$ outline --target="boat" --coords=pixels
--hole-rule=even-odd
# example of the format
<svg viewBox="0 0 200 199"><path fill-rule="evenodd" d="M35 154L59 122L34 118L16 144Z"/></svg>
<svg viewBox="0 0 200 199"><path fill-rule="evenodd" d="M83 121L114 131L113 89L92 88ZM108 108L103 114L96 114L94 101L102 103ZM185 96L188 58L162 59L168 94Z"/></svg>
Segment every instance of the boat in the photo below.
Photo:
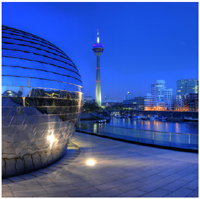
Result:
<svg viewBox="0 0 200 199"><path fill-rule="evenodd" d="M158 119L160 121L166 121L167 118L163 116L159 116Z"/></svg>
<svg viewBox="0 0 200 199"><path fill-rule="evenodd" d="M105 123L106 121L106 119L102 119L104 120L97 120L96 123Z"/></svg>
<svg viewBox="0 0 200 199"><path fill-rule="evenodd" d="M121 118L121 115L117 114L114 116L117 118Z"/></svg>
<svg viewBox="0 0 200 199"><path fill-rule="evenodd" d="M139 118L136 116L132 116L132 120L133 119L135 120Z"/></svg>
<svg viewBox="0 0 200 199"><path fill-rule="evenodd" d="M101 123L110 122L110 117L109 116L103 119L97 120L96 123Z"/></svg>
<svg viewBox="0 0 200 199"><path fill-rule="evenodd" d="M184 121L187 121L198 122L198 118L186 117L184 117Z"/></svg>
<svg viewBox="0 0 200 199"><path fill-rule="evenodd" d="M156 117L152 116L151 115L150 120L155 120L155 118Z"/></svg>
<svg viewBox="0 0 200 199"><path fill-rule="evenodd" d="M142 121L143 120L147 120L149 118L146 116L141 116Z"/></svg>

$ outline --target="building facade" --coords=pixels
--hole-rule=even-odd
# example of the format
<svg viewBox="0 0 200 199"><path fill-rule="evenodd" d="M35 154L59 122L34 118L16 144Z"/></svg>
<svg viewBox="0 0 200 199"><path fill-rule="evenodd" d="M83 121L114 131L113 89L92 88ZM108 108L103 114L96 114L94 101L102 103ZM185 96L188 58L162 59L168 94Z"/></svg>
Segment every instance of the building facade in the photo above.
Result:
<svg viewBox="0 0 200 199"><path fill-rule="evenodd" d="M154 109L157 110L163 109L163 103L165 108L164 109L168 110L172 110L174 106L174 102L173 89L167 89L166 85L165 80L155 80L154 83L151 84L151 97L149 94L145 97L148 99L146 99L148 104L144 107L148 107L145 109L148 109L153 106L150 103L152 103L152 99L153 98ZM159 106L159 105L161 105L160 109ZM151 101L149 101L147 100L150 100L151 99ZM147 98L151 98L149 99Z"/></svg>
<svg viewBox="0 0 200 199"><path fill-rule="evenodd" d="M174 108L174 100L173 89L165 89L163 93L164 93L164 99L165 107L169 110L175 109Z"/></svg>
<svg viewBox="0 0 200 199"><path fill-rule="evenodd" d="M164 90L166 89L166 85L165 80L155 80L154 83L151 84L151 93L154 97L154 103L159 102L163 102L164 100Z"/></svg>
<svg viewBox="0 0 200 199"><path fill-rule="evenodd" d="M151 93L147 93L144 98L144 110L154 110L155 108L154 101L154 97Z"/></svg>
<svg viewBox="0 0 200 199"><path fill-rule="evenodd" d="M188 93L190 94L182 95L176 95L175 97L174 106L174 110L181 111L198 111L198 93Z"/></svg>
<svg viewBox="0 0 200 199"><path fill-rule="evenodd" d="M134 110L144 110L144 97L134 97L134 99L123 100L123 103L124 107L131 108Z"/></svg>
<svg viewBox="0 0 200 199"><path fill-rule="evenodd" d="M94 102L93 98L91 97L93 96L84 96L84 103L89 103L89 104Z"/></svg>
<svg viewBox="0 0 200 199"><path fill-rule="evenodd" d="M124 100L131 100L132 98L132 96L130 92L128 91L124 98Z"/></svg>
<svg viewBox="0 0 200 199"><path fill-rule="evenodd" d="M175 95L174 104L174 110L179 111L183 111L184 110L184 106L183 95Z"/></svg>
<svg viewBox="0 0 200 199"><path fill-rule="evenodd" d="M188 93L198 93L198 80L196 79L180 79L182 80L178 80L177 83L177 95L186 95Z"/></svg>
<svg viewBox="0 0 200 199"><path fill-rule="evenodd" d="M107 101L109 101L109 95L106 95L104 99L105 103Z"/></svg>
<svg viewBox="0 0 200 199"><path fill-rule="evenodd" d="M188 99L187 98L188 102L188 110L191 111L198 111L198 93L189 93L187 97Z"/></svg>

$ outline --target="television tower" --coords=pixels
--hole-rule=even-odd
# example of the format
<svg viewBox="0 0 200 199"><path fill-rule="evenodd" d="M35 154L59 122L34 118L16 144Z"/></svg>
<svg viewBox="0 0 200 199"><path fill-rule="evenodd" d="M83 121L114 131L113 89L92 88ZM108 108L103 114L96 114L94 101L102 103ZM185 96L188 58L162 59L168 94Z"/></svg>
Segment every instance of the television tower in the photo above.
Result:
<svg viewBox="0 0 200 199"><path fill-rule="evenodd" d="M97 57L97 61L96 74L96 101L99 107L100 105L101 107L101 88L100 73L100 56L102 53L104 49L104 48L103 44L100 43L99 32L99 30L97 30L97 44L96 42L93 46L93 49L92 49Z"/></svg>

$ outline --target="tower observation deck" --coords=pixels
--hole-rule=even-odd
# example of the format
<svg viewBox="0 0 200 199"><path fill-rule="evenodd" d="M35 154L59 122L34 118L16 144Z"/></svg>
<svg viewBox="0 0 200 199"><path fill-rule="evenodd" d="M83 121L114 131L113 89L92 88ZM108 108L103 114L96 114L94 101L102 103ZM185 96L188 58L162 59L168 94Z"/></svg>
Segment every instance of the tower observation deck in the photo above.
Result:
<svg viewBox="0 0 200 199"><path fill-rule="evenodd" d="M93 46L93 49L92 49L97 57L97 61L96 74L96 97L95 99L99 107L100 105L101 107L101 88L100 73L100 56L102 53L104 49L104 47L102 43L100 43L99 32L99 30L97 30L97 44L96 42Z"/></svg>

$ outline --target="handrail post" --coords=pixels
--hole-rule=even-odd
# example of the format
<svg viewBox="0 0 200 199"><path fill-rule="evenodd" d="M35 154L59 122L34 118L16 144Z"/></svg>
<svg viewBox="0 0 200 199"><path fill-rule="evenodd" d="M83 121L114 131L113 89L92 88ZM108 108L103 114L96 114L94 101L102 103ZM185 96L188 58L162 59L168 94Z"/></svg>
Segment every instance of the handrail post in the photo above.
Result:
<svg viewBox="0 0 200 199"><path fill-rule="evenodd" d="M125 141L126 139L126 127L125 129Z"/></svg>
<svg viewBox="0 0 200 199"><path fill-rule="evenodd" d="M190 133L189 135L189 149L190 147Z"/></svg>
<svg viewBox="0 0 200 199"><path fill-rule="evenodd" d="M154 130L153 132L153 145L154 143Z"/></svg>
<svg viewBox="0 0 200 199"><path fill-rule="evenodd" d="M170 135L170 141L169 139L170 143L170 147L171 145L171 132Z"/></svg>

